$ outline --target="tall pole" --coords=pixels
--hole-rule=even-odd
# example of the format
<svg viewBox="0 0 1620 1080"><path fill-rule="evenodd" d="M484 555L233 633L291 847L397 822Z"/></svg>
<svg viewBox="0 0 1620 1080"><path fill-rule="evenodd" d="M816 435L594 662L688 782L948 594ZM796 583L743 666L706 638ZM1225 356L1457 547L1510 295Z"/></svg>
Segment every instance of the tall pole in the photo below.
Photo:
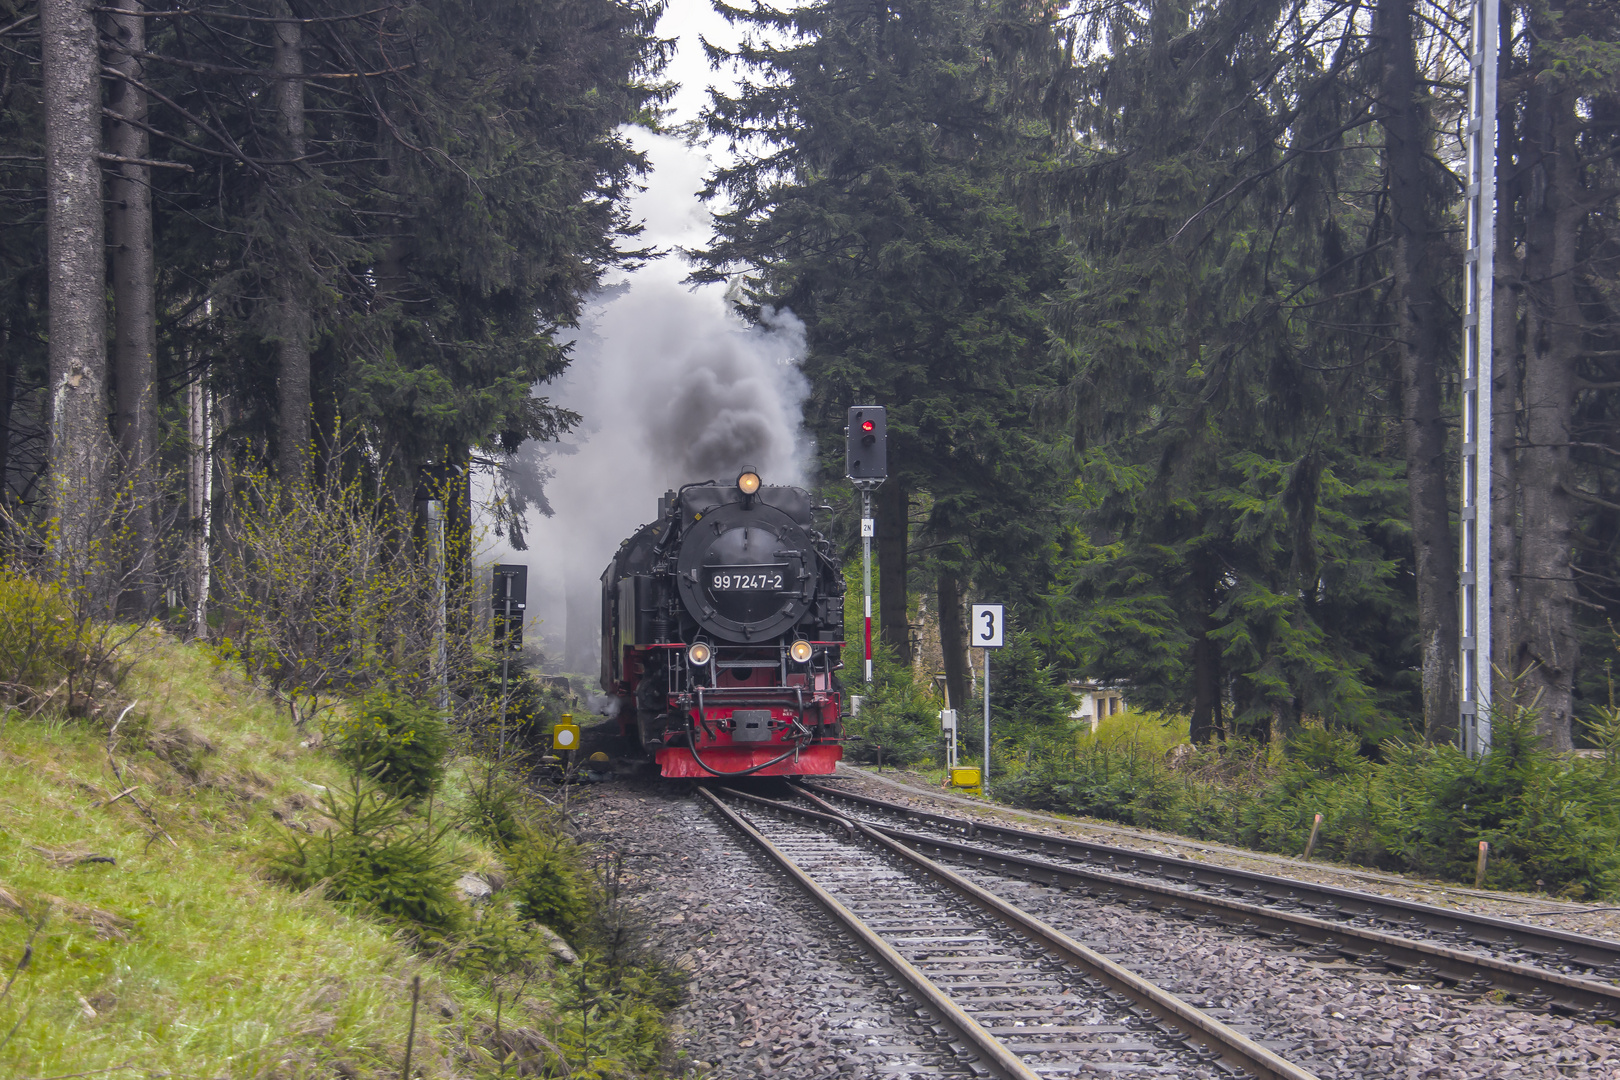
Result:
<svg viewBox="0 0 1620 1080"><path fill-rule="evenodd" d="M506 740L506 722L508 702L507 692L509 659L511 650L509 641L511 630L510 626L512 578L508 575L503 575L504 591L502 632L500 636L500 642L502 653L501 680L501 700L499 726L499 760L504 760L504 755Z"/></svg>
<svg viewBox="0 0 1620 1080"><path fill-rule="evenodd" d="M1498 37L1498 0L1473 0L1470 40L1470 83L1468 125L1468 156L1462 392L1460 619L1460 736L1464 752L1475 757L1491 748L1491 508L1493 276L1496 204L1496 144Z"/></svg>
<svg viewBox="0 0 1620 1080"><path fill-rule="evenodd" d="M863 504L862 525L864 597L864 668L865 682L870 684L873 680L871 571L871 548L874 529L871 506L871 489L863 486L862 491Z"/></svg>
<svg viewBox="0 0 1620 1080"><path fill-rule="evenodd" d="M989 795L991 731L990 714L990 699L991 648L984 648L983 722L983 744L981 784L981 793L988 800Z"/></svg>

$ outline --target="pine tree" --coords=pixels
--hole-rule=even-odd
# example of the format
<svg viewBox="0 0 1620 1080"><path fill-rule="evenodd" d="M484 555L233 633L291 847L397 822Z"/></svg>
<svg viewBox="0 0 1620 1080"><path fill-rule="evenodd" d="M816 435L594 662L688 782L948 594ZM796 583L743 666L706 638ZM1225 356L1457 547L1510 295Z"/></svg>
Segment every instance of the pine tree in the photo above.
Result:
<svg viewBox="0 0 1620 1080"><path fill-rule="evenodd" d="M1391 523L1404 502L1388 456L1390 400L1378 338L1328 333L1331 324L1374 324L1366 299L1382 276L1373 256L1383 246L1372 215L1346 205L1345 192L1377 175L1368 96L1345 93L1362 46L1355 22L1300 22L1292 9L1240 1L1205 10L1167 1L1092 12L1086 32L1111 40L1111 50L1075 67L1068 86L1082 138L1054 190L1066 203L1082 263L1055 315L1073 347L1078 373L1065 392L1082 467L1079 547L1065 577L1074 659L1097 675L1131 682L1135 701L1189 712L1195 740L1226 731L1284 734L1306 714L1324 715L1373 733L1390 729L1381 707L1401 710L1415 651L1401 613L1412 609L1402 531Z"/></svg>
<svg viewBox="0 0 1620 1080"><path fill-rule="evenodd" d="M1006 588L1029 597L1056 526L1051 510L1059 473L1029 420L1032 392L1056 380L1048 354L1041 296L1059 283L1065 251L1055 230L1028 217L1016 198L1021 187L1050 158L1050 137L1012 112L1016 72L996 63L993 43L1011 28L1039 27L1042 17L1035 9L1000 12L963 0L904 2L880 8L829 0L786 10L719 6L728 18L760 32L760 40L731 54L752 72L736 95L718 95L707 115L709 128L740 151L736 163L717 170L709 190L731 201L717 216L717 243L703 255L698 281L747 277L748 310L788 307L806 321L809 351L803 367L813 386L806 417L834 475L846 407L856 403L884 404L888 410L890 479L880 494L889 539L879 538L884 624L897 651L904 649L904 599L910 579L904 521L913 496L927 495L926 538L952 552L941 580L942 617L955 626L967 575L983 589ZM957 701L962 683L958 651L946 649L947 675Z"/></svg>

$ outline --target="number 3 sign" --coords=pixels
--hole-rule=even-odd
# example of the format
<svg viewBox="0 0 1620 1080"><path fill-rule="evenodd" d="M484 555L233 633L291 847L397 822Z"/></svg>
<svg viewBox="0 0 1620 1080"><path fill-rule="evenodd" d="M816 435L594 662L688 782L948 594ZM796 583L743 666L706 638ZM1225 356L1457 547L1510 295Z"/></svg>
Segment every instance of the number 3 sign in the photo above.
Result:
<svg viewBox="0 0 1620 1080"><path fill-rule="evenodd" d="M1004 606L999 604L972 605L970 639L972 647L999 648L1004 646Z"/></svg>

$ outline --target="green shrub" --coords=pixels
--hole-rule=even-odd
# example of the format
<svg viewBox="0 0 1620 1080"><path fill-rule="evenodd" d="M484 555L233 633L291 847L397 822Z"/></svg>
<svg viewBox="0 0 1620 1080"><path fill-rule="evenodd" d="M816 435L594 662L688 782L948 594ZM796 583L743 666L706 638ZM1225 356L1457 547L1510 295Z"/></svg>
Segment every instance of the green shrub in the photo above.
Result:
<svg viewBox="0 0 1620 1080"><path fill-rule="evenodd" d="M1017 805L1080 813L1152 828L1177 828L1184 824L1183 798L1177 778L1155 756L1110 750L1093 745L1076 746L1066 742L1047 742L1029 754L1026 766L996 788L1001 797Z"/></svg>
<svg viewBox="0 0 1620 1080"><path fill-rule="evenodd" d="M329 789L323 797L323 810L337 823L319 838L303 838L290 831L270 857L272 871L300 890L322 885L332 899L367 908L382 916L400 919L442 932L457 927L463 910L455 895L456 868L444 853L443 839L449 826L435 826L431 819L418 817L404 800L388 792L367 786L357 773L351 787L341 792Z"/></svg>
<svg viewBox="0 0 1620 1080"><path fill-rule="evenodd" d="M445 719L433 706L381 691L368 696L346 716L337 716L328 723L338 757L352 769L369 777L385 790L403 799L420 800L432 795L443 777L444 759L451 745L451 731Z"/></svg>
<svg viewBox="0 0 1620 1080"><path fill-rule="evenodd" d="M140 630L137 624L104 620L90 590L40 580L0 568L0 711L16 707L33 713L47 709L83 716L107 702L133 665L120 657L123 649Z"/></svg>
<svg viewBox="0 0 1620 1080"><path fill-rule="evenodd" d="M575 701L572 695L541 682L535 674L514 662L508 666L505 701L505 737L508 748L532 746L549 739L550 730L563 714L574 709ZM492 750L500 742L501 686L501 658L497 652L481 652L465 669L456 691L478 705L474 712L486 747Z"/></svg>
<svg viewBox="0 0 1620 1080"><path fill-rule="evenodd" d="M526 793L522 785L499 765L485 761L479 764L477 775L467 775L466 805L463 815L463 823L472 833L499 847L512 845L524 837L529 817L525 806Z"/></svg>
<svg viewBox="0 0 1620 1080"><path fill-rule="evenodd" d="M895 660L891 649L881 648L874 651L874 684L857 683L845 691L862 695L861 715L846 718L844 755L848 761L878 762L880 753L882 762L900 767L936 760L942 745L939 715L944 701L914 680L911 670Z"/></svg>
<svg viewBox="0 0 1620 1080"><path fill-rule="evenodd" d="M75 636L71 609L54 587L8 573L0 573L0 682L4 682L5 698L12 702L28 699L37 693L47 693L65 676L73 660Z"/></svg>
<svg viewBox="0 0 1620 1080"><path fill-rule="evenodd" d="M503 894L498 895L480 906L467 919L455 945L456 964L464 970L485 976L498 978L507 975L532 973L546 951L546 944L535 931L533 924L519 915Z"/></svg>
<svg viewBox="0 0 1620 1080"><path fill-rule="evenodd" d="M564 838L531 829L525 831L521 838L504 849L503 858L509 875L507 888L513 895L517 910L523 917L535 920L565 935L577 930L588 913L588 890L583 881L583 872L575 846Z"/></svg>
<svg viewBox="0 0 1620 1080"><path fill-rule="evenodd" d="M1307 728L1294 735L1275 758L1265 745L1237 741L1191 751L1172 769L1152 737L1045 742L1025 745L1024 767L996 788L1002 797L1018 805L1091 815L1136 825L1181 830L1195 836L1291 854L1303 851L1317 813L1324 816L1316 850L1321 856L1462 881L1472 881L1480 839L1492 845L1487 884L1505 888L1541 888L1575 897L1620 894L1620 718L1600 709L1590 735L1605 751L1601 759L1553 755L1538 744L1533 711L1506 707L1493 714L1493 749L1475 760L1450 747L1388 742L1381 747L1381 763L1364 756L1360 736L1337 728Z"/></svg>

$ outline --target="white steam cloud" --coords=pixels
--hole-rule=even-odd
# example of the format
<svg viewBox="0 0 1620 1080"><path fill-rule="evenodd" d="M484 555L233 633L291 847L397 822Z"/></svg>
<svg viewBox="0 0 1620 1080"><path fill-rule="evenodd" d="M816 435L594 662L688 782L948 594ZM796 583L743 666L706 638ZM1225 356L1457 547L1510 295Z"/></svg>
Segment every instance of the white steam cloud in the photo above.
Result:
<svg viewBox="0 0 1620 1080"><path fill-rule="evenodd" d="M681 141L637 130L631 137L648 153L653 169L632 210L647 226L642 241L671 253L623 277L603 290L588 306L567 373L538 391L584 416L579 429L559 444L526 448L515 467L531 471L517 481L526 488L541 482L553 516L530 515L527 551L500 554L530 566L530 615L547 653L568 671L595 670L600 609L598 578L621 541L656 515L658 498L667 490L695 480L730 480L744 467L757 467L766 483L804 484L813 449L802 427L802 404L809 389L796 364L804 352L804 325L789 311L772 313L763 326L749 326L732 311L720 286L692 287L681 282L692 268L677 250L704 246L710 238L710 215L697 196L710 160Z"/></svg>

